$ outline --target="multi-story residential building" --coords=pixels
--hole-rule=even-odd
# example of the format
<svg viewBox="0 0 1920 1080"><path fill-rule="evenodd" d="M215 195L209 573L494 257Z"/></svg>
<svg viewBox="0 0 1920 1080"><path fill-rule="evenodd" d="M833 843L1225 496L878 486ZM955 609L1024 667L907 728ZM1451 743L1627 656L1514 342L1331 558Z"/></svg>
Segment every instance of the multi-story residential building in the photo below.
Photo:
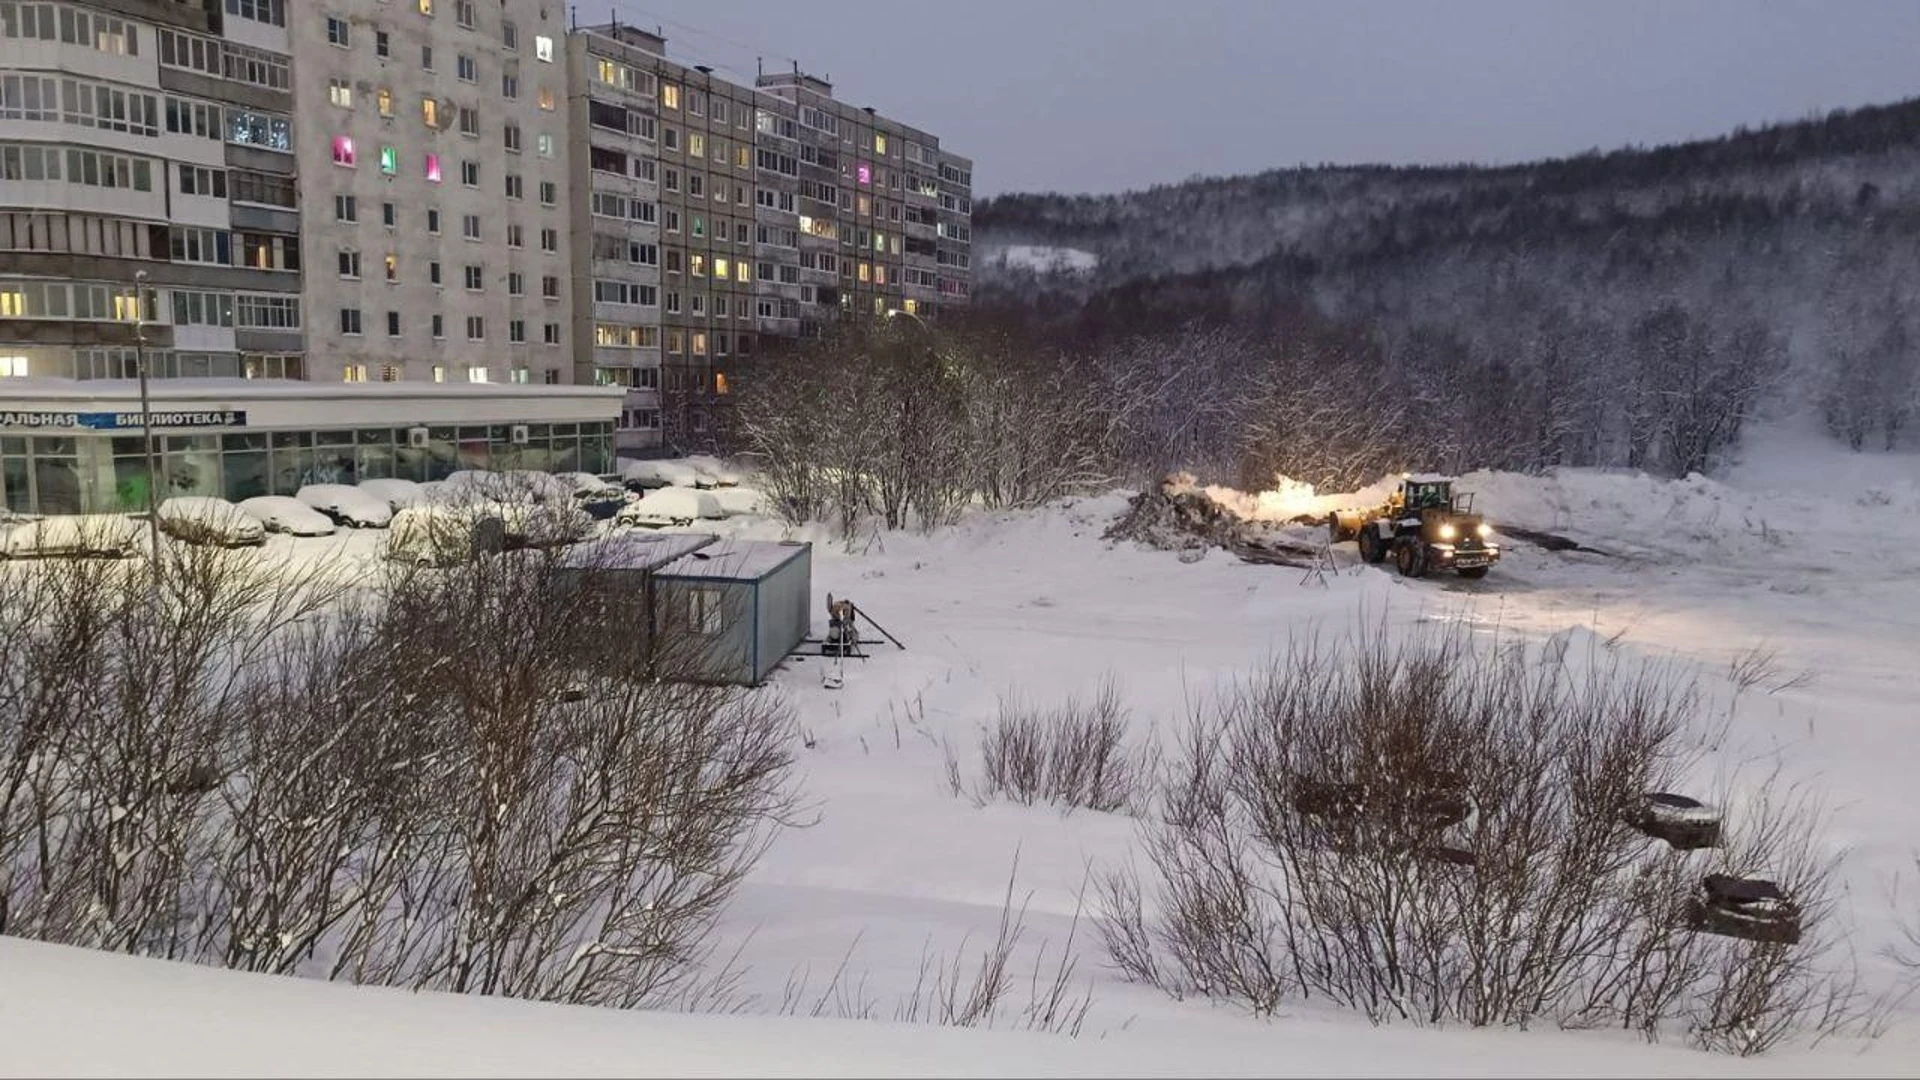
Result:
<svg viewBox="0 0 1920 1080"><path fill-rule="evenodd" d="M566 50L562 5L552 0L306 0L289 6L289 31L300 74L294 102L301 127L295 140L302 183L311 377L352 382L413 380L536 383L572 381L571 299Z"/></svg>
<svg viewBox="0 0 1920 1080"><path fill-rule="evenodd" d="M302 376L300 216L294 177L292 84L285 0L0 0L0 375L112 380L134 375L137 320L136 275L146 271L152 303L145 305L147 357L154 376Z"/></svg>
<svg viewBox="0 0 1920 1080"><path fill-rule="evenodd" d="M935 136L834 99L830 83L802 72L759 76L752 88L668 59L663 35L614 23L577 31L569 44L573 203L575 364L577 377L630 388L619 442L624 449L706 446L724 424L725 407L754 358L781 342L807 336L842 314L936 316L940 307L967 301L971 163L941 150Z"/></svg>

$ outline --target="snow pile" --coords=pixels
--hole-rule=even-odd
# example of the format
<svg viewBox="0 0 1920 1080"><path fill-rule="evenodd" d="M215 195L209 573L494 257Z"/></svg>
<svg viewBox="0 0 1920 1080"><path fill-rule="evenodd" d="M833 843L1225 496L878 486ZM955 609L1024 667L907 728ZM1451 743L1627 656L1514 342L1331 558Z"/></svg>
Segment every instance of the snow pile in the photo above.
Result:
<svg viewBox="0 0 1920 1080"><path fill-rule="evenodd" d="M1008 269L1025 269L1044 274L1067 274L1090 273L1098 266L1099 260L1095 253L1068 247L1037 245L1009 245L989 254L988 262Z"/></svg>
<svg viewBox="0 0 1920 1080"><path fill-rule="evenodd" d="M1111 540L1129 540L1155 548L1181 552L1183 560L1196 561L1211 547L1223 548L1250 561L1292 563L1314 555L1325 535L1322 529L1305 527L1288 519L1259 519L1241 511L1255 508L1254 500L1231 489L1200 486L1191 474L1182 472L1166 476L1157 489L1132 497L1126 510L1104 535Z"/></svg>
<svg viewBox="0 0 1920 1080"><path fill-rule="evenodd" d="M1321 523L1337 509L1378 506L1396 491L1401 481L1399 476L1390 474L1356 491L1319 494L1313 485L1277 474L1272 487L1259 492L1250 493L1218 485L1206 487L1206 494L1246 520L1279 523L1304 522Z"/></svg>
<svg viewBox="0 0 1920 1080"><path fill-rule="evenodd" d="M622 507L615 518L620 524L648 526L682 525L703 519L718 519L726 516L726 512L713 493L689 487L670 486L653 490L642 497Z"/></svg>
<svg viewBox="0 0 1920 1080"><path fill-rule="evenodd" d="M391 509L395 511L422 503L426 497L421 485L411 480L392 478L363 479L357 485L361 490L386 501Z"/></svg>

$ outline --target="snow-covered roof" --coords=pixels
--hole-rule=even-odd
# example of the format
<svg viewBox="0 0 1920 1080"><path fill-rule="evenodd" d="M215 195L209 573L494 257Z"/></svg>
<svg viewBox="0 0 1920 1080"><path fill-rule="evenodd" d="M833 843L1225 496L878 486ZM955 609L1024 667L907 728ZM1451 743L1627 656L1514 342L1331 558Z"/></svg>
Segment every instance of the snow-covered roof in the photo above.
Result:
<svg viewBox="0 0 1920 1080"><path fill-rule="evenodd" d="M574 568L639 571L651 571L714 544L719 538L711 534L689 533L650 533L629 532L616 534L570 547L558 561L559 565Z"/></svg>
<svg viewBox="0 0 1920 1080"><path fill-rule="evenodd" d="M727 539L705 546L657 569L658 576L736 581L758 581L808 550L810 545L802 543L746 541Z"/></svg>

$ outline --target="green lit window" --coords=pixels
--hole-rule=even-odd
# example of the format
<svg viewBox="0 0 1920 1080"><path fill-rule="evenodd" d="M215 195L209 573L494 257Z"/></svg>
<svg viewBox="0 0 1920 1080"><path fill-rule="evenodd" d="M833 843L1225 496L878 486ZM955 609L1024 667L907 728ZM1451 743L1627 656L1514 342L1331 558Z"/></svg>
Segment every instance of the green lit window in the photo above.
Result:
<svg viewBox="0 0 1920 1080"><path fill-rule="evenodd" d="M382 172L391 175L397 173L397 150L392 146L382 146L380 152L380 167Z"/></svg>

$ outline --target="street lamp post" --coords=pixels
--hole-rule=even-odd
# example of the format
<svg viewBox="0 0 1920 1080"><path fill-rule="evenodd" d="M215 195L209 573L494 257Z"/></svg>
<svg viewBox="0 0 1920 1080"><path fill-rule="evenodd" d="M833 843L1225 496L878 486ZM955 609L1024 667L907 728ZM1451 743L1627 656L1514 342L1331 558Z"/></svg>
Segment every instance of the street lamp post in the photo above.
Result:
<svg viewBox="0 0 1920 1080"><path fill-rule="evenodd" d="M147 310L150 297L147 271L141 270L135 273L136 288L135 305L136 315L135 340L146 476L146 506L150 546L151 578L156 607L159 599L159 570L160 548L157 514L157 476L151 420L151 408L148 367L145 347L147 342Z"/></svg>

